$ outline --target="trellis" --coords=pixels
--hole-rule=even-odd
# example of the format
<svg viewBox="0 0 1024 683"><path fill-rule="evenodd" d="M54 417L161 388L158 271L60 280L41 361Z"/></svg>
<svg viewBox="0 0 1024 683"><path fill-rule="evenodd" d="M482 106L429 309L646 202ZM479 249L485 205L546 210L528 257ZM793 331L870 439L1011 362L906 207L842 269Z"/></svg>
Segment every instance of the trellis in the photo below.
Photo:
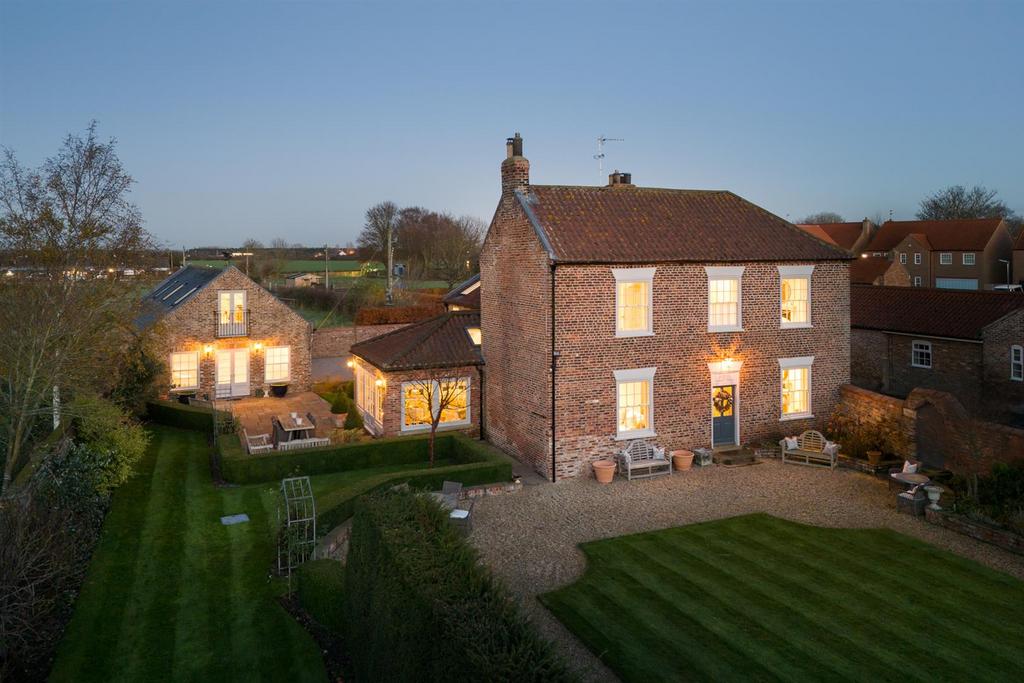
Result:
<svg viewBox="0 0 1024 683"><path fill-rule="evenodd" d="M307 560L312 558L316 543L316 507L309 476L284 478L281 483L281 505L278 509L279 535L278 550L278 572L282 575L290 576L292 571Z"/></svg>

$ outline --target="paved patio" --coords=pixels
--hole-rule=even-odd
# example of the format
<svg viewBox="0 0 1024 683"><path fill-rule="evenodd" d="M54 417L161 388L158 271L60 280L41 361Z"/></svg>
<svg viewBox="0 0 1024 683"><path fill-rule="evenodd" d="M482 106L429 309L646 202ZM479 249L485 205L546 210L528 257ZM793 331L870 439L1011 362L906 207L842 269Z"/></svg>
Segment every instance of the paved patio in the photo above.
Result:
<svg viewBox="0 0 1024 683"><path fill-rule="evenodd" d="M474 527L470 539L479 548L483 560L502 577L541 630L555 640L586 680L615 680L614 675L536 600L535 596L576 580L586 567L577 543L761 511L791 520L828 527L888 527L1024 579L1024 558L895 511L894 499L885 481L852 471L786 465L770 460L755 465L735 468L715 466L653 479L629 482L617 476L613 483L602 487L592 477L552 484L530 477L518 493L479 499L474 510Z"/></svg>
<svg viewBox="0 0 1024 683"><path fill-rule="evenodd" d="M314 392L302 392L297 394L289 394L282 398L269 397L259 398L247 398L225 402L217 405L226 405L249 435L262 434L272 434L271 416L296 412L303 416L311 412L317 420L316 437L331 437L335 429L329 403Z"/></svg>

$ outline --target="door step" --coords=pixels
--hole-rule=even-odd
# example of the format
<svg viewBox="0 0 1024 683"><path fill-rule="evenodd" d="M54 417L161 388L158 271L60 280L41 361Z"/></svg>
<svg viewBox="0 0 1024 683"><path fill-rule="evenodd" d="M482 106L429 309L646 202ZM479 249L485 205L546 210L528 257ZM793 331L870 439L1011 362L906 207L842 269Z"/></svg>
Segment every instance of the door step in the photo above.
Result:
<svg viewBox="0 0 1024 683"><path fill-rule="evenodd" d="M713 462L719 465L729 467L745 466L759 464L760 461L757 459L753 450L747 448L733 447L735 448L716 449L713 453Z"/></svg>

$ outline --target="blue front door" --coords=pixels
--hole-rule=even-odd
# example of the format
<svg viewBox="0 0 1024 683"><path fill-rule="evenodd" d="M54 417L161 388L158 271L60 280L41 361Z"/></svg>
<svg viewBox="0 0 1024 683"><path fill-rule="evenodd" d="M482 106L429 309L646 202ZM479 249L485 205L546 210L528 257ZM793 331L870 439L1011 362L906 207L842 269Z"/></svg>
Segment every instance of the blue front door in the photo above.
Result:
<svg viewBox="0 0 1024 683"><path fill-rule="evenodd" d="M736 440L735 389L735 385L713 386L712 393L713 427L713 446L726 445L734 445Z"/></svg>

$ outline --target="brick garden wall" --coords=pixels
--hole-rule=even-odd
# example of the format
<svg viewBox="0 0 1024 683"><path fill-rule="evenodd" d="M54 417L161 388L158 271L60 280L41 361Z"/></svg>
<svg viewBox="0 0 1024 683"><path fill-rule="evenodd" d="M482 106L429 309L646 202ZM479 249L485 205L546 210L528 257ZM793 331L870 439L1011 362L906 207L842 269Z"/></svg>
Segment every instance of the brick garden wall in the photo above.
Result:
<svg viewBox="0 0 1024 683"><path fill-rule="evenodd" d="M913 458L915 454L914 446L915 440L915 419L904 413L906 400L870 391L850 384L840 387L841 405L851 414L859 418L862 424L866 424L877 430L896 428L901 429L907 436L906 442L909 446L907 452L895 454L904 458Z"/></svg>
<svg viewBox="0 0 1024 683"><path fill-rule="evenodd" d="M983 359L984 373L982 389L984 395L983 406L987 412L1024 425L1024 381L1010 380L1010 348L1014 345L1024 346L1024 308L991 324L983 331Z"/></svg>
<svg viewBox="0 0 1024 683"><path fill-rule="evenodd" d="M340 357L349 355L351 346L356 343L405 327L407 323L397 324L352 326L347 326L324 328L312 332L312 358L320 358Z"/></svg>

